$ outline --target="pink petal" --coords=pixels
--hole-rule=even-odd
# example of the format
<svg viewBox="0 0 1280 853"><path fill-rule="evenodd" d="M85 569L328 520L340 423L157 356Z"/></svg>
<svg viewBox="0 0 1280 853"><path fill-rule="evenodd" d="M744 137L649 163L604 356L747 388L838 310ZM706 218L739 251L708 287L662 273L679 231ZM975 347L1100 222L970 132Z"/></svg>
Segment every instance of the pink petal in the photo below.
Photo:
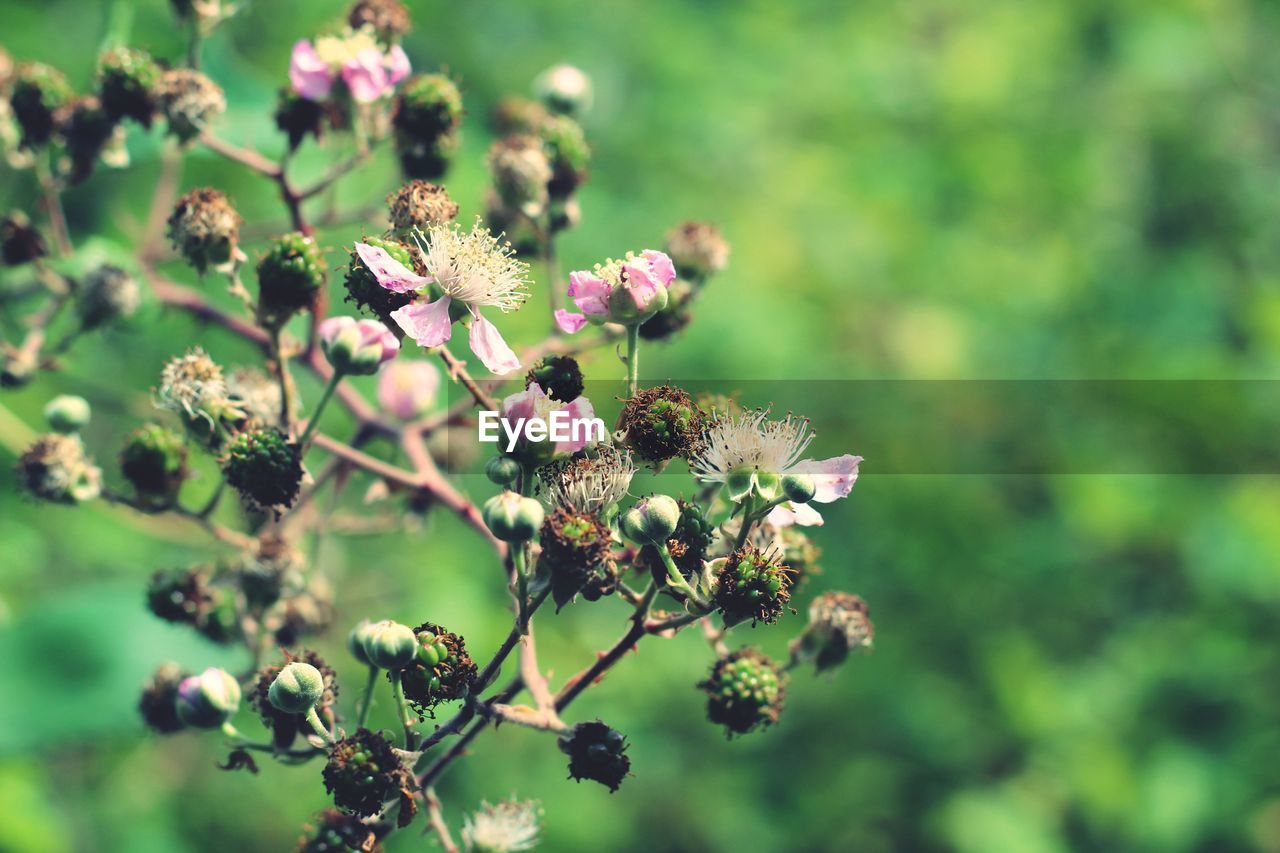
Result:
<svg viewBox="0 0 1280 853"><path fill-rule="evenodd" d="M537 416L537 402L546 397L545 393L538 383L534 382L525 390L511 394L502 401L500 411L502 418L515 422L521 419L529 419Z"/></svg>
<svg viewBox="0 0 1280 853"><path fill-rule="evenodd" d="M395 259L382 248L363 243L356 243L355 248L357 255L373 274L381 286L391 291L401 293L419 290L430 282L429 278L417 275Z"/></svg>
<svg viewBox="0 0 1280 853"><path fill-rule="evenodd" d="M565 332L571 334L576 333L587 323L587 319L585 315L572 313L563 309L557 309L554 313L556 322L560 329Z"/></svg>
<svg viewBox="0 0 1280 853"><path fill-rule="evenodd" d="M382 54L375 48L371 47L362 51L355 57L344 64L342 68L342 76L353 99L360 103L369 103L377 100L389 92L391 87L387 71L384 67Z"/></svg>
<svg viewBox="0 0 1280 853"><path fill-rule="evenodd" d="M377 345L381 347L382 351L379 362L385 362L395 357L400 348L400 342L392 332L381 322L371 319L362 319L356 322L361 334L362 345L367 346Z"/></svg>
<svg viewBox="0 0 1280 853"><path fill-rule="evenodd" d="M469 340L472 350L492 373L499 375L520 369L519 359L506 343L496 327L476 312L470 331Z"/></svg>
<svg viewBox="0 0 1280 853"><path fill-rule="evenodd" d="M388 82L390 86L394 86L407 77L411 72L411 66L408 56L400 45L394 45L388 53L385 60L388 71Z"/></svg>
<svg viewBox="0 0 1280 853"><path fill-rule="evenodd" d="M332 343L344 330L357 322L355 319L349 316L334 316L328 318L321 322L317 328L317 333L320 338L328 343Z"/></svg>
<svg viewBox="0 0 1280 853"><path fill-rule="evenodd" d="M387 365L379 376L377 391L378 400L382 408L401 420L409 420L417 417L431 405L438 391L441 379L439 370L431 363L420 360L400 360Z"/></svg>
<svg viewBox="0 0 1280 853"><path fill-rule="evenodd" d="M628 291L639 309L644 310L654 298L659 288L658 281L650 275L649 271L636 264L626 264L623 268L626 273L628 282Z"/></svg>
<svg viewBox="0 0 1280 853"><path fill-rule="evenodd" d="M450 297L447 296L430 303L413 303L396 310L389 315L402 329L420 345L426 347L439 346L451 339L452 322L449 316Z"/></svg>
<svg viewBox="0 0 1280 853"><path fill-rule="evenodd" d="M607 302L611 289L610 285L602 279L586 271L576 271L571 273L568 294L578 308L586 314L597 315L608 315L608 307Z"/></svg>
<svg viewBox="0 0 1280 853"><path fill-rule="evenodd" d="M641 254L649 263L650 269L661 285L665 287L677 276L674 266L669 256L662 252L654 250L646 250Z"/></svg>
<svg viewBox="0 0 1280 853"><path fill-rule="evenodd" d="M333 76L327 66L319 57L310 41L300 40L293 46L289 70L290 82L296 94L305 99L312 100L322 100L328 96L333 83Z"/></svg>
<svg viewBox="0 0 1280 853"><path fill-rule="evenodd" d="M766 517L766 521L774 527L781 528L796 524L803 526L822 526L824 521L819 513L808 504L796 504L788 502L775 507Z"/></svg>
<svg viewBox="0 0 1280 853"><path fill-rule="evenodd" d="M787 473L807 474L814 478L817 489L812 501L826 503L846 497L850 492L858 476L858 467L863 457L846 454L825 460L803 460L792 467Z"/></svg>
<svg viewBox="0 0 1280 853"><path fill-rule="evenodd" d="M575 430L574 424L578 422L587 422L595 417L593 406L585 396L580 396L562 408L570 416L570 431L571 441L557 442L556 451L562 453L574 453L581 450L589 444L589 440L592 436L591 430L584 424ZM572 439L576 434L577 440Z"/></svg>

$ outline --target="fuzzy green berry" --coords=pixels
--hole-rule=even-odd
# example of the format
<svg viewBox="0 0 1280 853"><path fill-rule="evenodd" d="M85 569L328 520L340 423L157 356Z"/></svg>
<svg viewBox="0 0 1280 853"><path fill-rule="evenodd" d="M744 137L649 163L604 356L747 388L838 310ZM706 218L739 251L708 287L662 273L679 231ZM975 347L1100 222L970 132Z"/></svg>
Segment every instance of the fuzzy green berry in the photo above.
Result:
<svg viewBox="0 0 1280 853"><path fill-rule="evenodd" d="M759 622L775 623L788 604L794 576L790 568L781 562L775 553L766 553L751 545L746 545L731 553L721 564L717 573L714 601L728 626L749 619L754 623Z"/></svg>
<svg viewBox="0 0 1280 853"><path fill-rule="evenodd" d="M468 694L477 674L477 667L468 652L463 637L428 621L414 629L417 653L415 659L397 673L391 673L390 678L398 677L406 697L421 714L428 714L439 703L463 698Z"/></svg>
<svg viewBox="0 0 1280 853"><path fill-rule="evenodd" d="M296 232L276 238L258 263L257 274L259 285L258 318L264 326L279 328L295 313L310 307L328 279L322 251L311 237Z"/></svg>
<svg viewBox="0 0 1280 853"><path fill-rule="evenodd" d="M184 679L177 688L176 706L178 717L187 725L194 728L208 729L217 728L230 719L238 711L241 699L241 688L235 678L222 669L208 668L203 673Z"/></svg>
<svg viewBox="0 0 1280 853"><path fill-rule="evenodd" d="M625 752L628 746L624 735L600 721L581 722L559 737L558 744L562 752L569 756L569 776L579 782L586 779L598 782L613 792L617 790L630 771L631 763Z"/></svg>
<svg viewBox="0 0 1280 853"><path fill-rule="evenodd" d="M323 774L324 783L338 807L362 816L371 816L381 811L385 802L403 791L412 791L415 785L413 776L405 766L390 740L385 735L361 728L351 735L340 740L332 747Z"/></svg>
<svg viewBox="0 0 1280 853"><path fill-rule="evenodd" d="M280 430L272 428L246 431L238 434L227 444L222 462L223 471L229 483L247 500L262 508L291 506L297 495L303 474L300 448Z"/></svg>
<svg viewBox="0 0 1280 853"><path fill-rule="evenodd" d="M72 395L59 395L48 402L43 410L43 414L51 429L58 433L69 434L79 432L89 424L92 412L90 405L83 397Z"/></svg>
<svg viewBox="0 0 1280 853"><path fill-rule="evenodd" d="M550 398L565 403L571 403L583 394L584 388L583 374L577 361L572 356L558 355L548 355L539 360L529 371L525 379L526 388L536 382Z"/></svg>
<svg viewBox="0 0 1280 853"><path fill-rule="evenodd" d="M98 77L99 81L99 94L104 110L115 122L128 117L146 127L150 127L157 108L156 92L163 72L160 67L146 51L128 47L117 47L103 53L99 59Z"/></svg>
<svg viewBox="0 0 1280 853"><path fill-rule="evenodd" d="M642 499L622 514L619 520L619 527L622 534L629 539L639 545L658 545L667 541L675 530L680 520L680 507L676 500L666 495L653 495Z"/></svg>
<svg viewBox="0 0 1280 853"><path fill-rule="evenodd" d="M410 177L432 180L444 174L449 160L458 145L457 132L462 118L462 99L457 86L445 76L438 74L424 74L412 77L405 83L395 99L392 118L395 145L404 173Z"/></svg>
<svg viewBox="0 0 1280 853"><path fill-rule="evenodd" d="M709 677L697 686L708 695L707 714L711 722L725 726L729 735L744 734L776 723L782 709L785 692L786 676L771 659L756 650L748 648L737 651L716 662Z"/></svg>
<svg viewBox="0 0 1280 853"><path fill-rule="evenodd" d="M494 484L507 488L514 487L518 481L522 470L520 465L516 460L504 455L493 456L486 464L485 469L486 477Z"/></svg>
<svg viewBox="0 0 1280 853"><path fill-rule="evenodd" d="M344 281L348 296L346 300L367 311L392 328L396 328L390 317L392 312L413 302L413 293L396 293L381 286L376 278L356 252L352 250ZM409 246L396 240L371 237L364 240L367 244L384 250L395 260L410 269L414 268L413 254Z"/></svg>
<svg viewBox="0 0 1280 853"><path fill-rule="evenodd" d="M9 101L13 114L21 131L21 145L30 149L45 145L53 135L56 127L55 114L72 100L74 92L65 77L60 71L42 63L19 63L10 84Z"/></svg>
<svg viewBox="0 0 1280 853"><path fill-rule="evenodd" d="M489 499L484 505L482 513L485 523L497 538L505 542L516 543L526 542L534 537L543 523L545 511L538 501L507 490Z"/></svg>
<svg viewBox="0 0 1280 853"><path fill-rule="evenodd" d="M169 238L175 250L181 255L201 274L210 266L217 268L224 266L241 256L238 246L239 228L243 221L222 192L211 188L197 188L183 195L177 202L167 222Z"/></svg>
<svg viewBox="0 0 1280 853"><path fill-rule="evenodd" d="M688 457L698 450L706 421L705 415L690 395L682 389L674 386L663 385L641 390L625 402L618 421L618 429L625 433L626 444L639 459L652 463L661 463L676 457Z"/></svg>
<svg viewBox="0 0 1280 853"><path fill-rule="evenodd" d="M274 708L287 714L304 714L315 706L325 692L325 680L321 671L311 664L300 661L291 661L281 668L272 681L268 691L269 702Z"/></svg>
<svg viewBox="0 0 1280 853"><path fill-rule="evenodd" d="M367 627L362 634L362 642L365 658L370 664L386 670L398 670L410 664L416 656L418 649L414 631L406 625L389 620L382 620Z"/></svg>
<svg viewBox="0 0 1280 853"><path fill-rule="evenodd" d="M140 501L150 504L169 505L174 502L187 475L188 448L181 434L159 424L147 424L130 433L120 457L120 471L133 487Z"/></svg>

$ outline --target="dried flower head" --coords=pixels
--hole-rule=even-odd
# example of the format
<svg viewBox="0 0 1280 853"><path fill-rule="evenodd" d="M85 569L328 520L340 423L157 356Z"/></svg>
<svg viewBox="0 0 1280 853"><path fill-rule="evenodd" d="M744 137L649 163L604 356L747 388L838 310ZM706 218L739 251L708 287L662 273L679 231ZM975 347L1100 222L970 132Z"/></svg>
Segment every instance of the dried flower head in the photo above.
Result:
<svg viewBox="0 0 1280 853"><path fill-rule="evenodd" d="M619 417L618 429L626 435L626 444L639 459L653 463L662 463L676 457L689 457L698 451L706 417L688 392L673 386L663 385L641 390L625 402Z"/></svg>
<svg viewBox="0 0 1280 853"><path fill-rule="evenodd" d="M90 272L83 281L75 303L82 330L90 330L117 319L131 317L137 310L140 303L140 288L135 278L123 269L112 265L102 265Z"/></svg>
<svg viewBox="0 0 1280 853"><path fill-rule="evenodd" d="M239 228L243 221L222 192L208 187L191 190L178 200L168 220L168 236L176 250L202 275L208 266L221 267L241 257L238 246Z"/></svg>
<svg viewBox="0 0 1280 853"><path fill-rule="evenodd" d="M704 279L724 269L728 262L730 246L717 227L705 222L687 221L676 226L666 234L666 251L682 274L699 282Z"/></svg>
<svg viewBox="0 0 1280 853"><path fill-rule="evenodd" d="M155 91L160 111L167 119L169 132L183 142L188 142L201 133L213 119L226 111L226 100L222 89L204 74L191 69L180 68L166 71L162 74Z"/></svg>
<svg viewBox="0 0 1280 853"><path fill-rule="evenodd" d="M385 735L362 728L340 740L332 747L323 774L324 783L338 807L362 816L371 816L380 812L385 802L404 792L411 792L415 786L414 776L405 766L391 742Z"/></svg>
<svg viewBox="0 0 1280 853"><path fill-rule="evenodd" d="M528 217L536 219L543 214L549 201L548 185L553 177L552 167L541 139L532 135L514 134L495 141L487 154L488 167L493 177L495 189L504 204Z"/></svg>
<svg viewBox="0 0 1280 853"><path fill-rule="evenodd" d="M472 853L516 853L534 848L538 844L540 808L535 801L518 801L513 798L494 805L482 801L480 809L465 819L462 831L462 837L468 851Z"/></svg>
<svg viewBox="0 0 1280 853"><path fill-rule="evenodd" d="M812 662L819 673L842 664L852 650L871 648L874 630L866 603L859 596L832 590L814 599L809 608L809 624L804 633L791 642L791 653L794 662Z"/></svg>
<svg viewBox="0 0 1280 853"><path fill-rule="evenodd" d="M274 117L277 128L287 136L290 151L297 150L308 135L318 140L322 137L326 118L331 114L327 103L302 97L290 88L286 87L279 91Z"/></svg>
<svg viewBox="0 0 1280 853"><path fill-rule="evenodd" d="M424 230L434 225L446 225L457 218L459 208L443 186L420 180L411 180L387 197L390 225L393 231L406 237L416 229Z"/></svg>
<svg viewBox="0 0 1280 853"><path fill-rule="evenodd" d="M538 564L548 567L552 578L552 594L557 605L562 606L573 598L609 558L611 539L610 529L595 515L558 508L546 516L540 532L541 555Z"/></svg>
<svg viewBox="0 0 1280 853"><path fill-rule="evenodd" d="M159 666L145 684L139 701L138 710L145 724L154 731L160 734L172 734L186 727L177 714L176 703L178 685L189 675L175 663L167 662Z"/></svg>
<svg viewBox="0 0 1280 853"><path fill-rule="evenodd" d="M226 378L226 389L230 398L249 420L260 426L268 425L277 421L281 414L281 395L279 382L259 368L250 366L240 366L234 368Z"/></svg>
<svg viewBox="0 0 1280 853"><path fill-rule="evenodd" d="M397 0L358 0L348 12L347 21L352 28L358 30L369 26L377 35L384 42L396 42L411 30L411 21L408 9Z"/></svg>
<svg viewBox="0 0 1280 853"><path fill-rule="evenodd" d="M170 506L176 500L179 490L187 475L188 448L182 436L173 430L157 424L147 424L137 429L129 435L120 456L120 471L133 487L139 503L149 506Z"/></svg>
<svg viewBox="0 0 1280 853"><path fill-rule="evenodd" d="M716 662L709 677L697 686L708 694L707 714L711 722L726 726L728 736L747 733L776 723L782 710L785 694L786 676L771 659L754 649L748 648L734 652Z"/></svg>
<svg viewBox="0 0 1280 853"><path fill-rule="evenodd" d="M597 514L607 517L627 494L636 469L629 452L611 445L600 444L581 455L555 461L539 469L538 476L543 488L543 498L551 508L560 508L584 514Z"/></svg>
<svg viewBox="0 0 1280 853"><path fill-rule="evenodd" d="M19 485L30 495L40 500L65 504L75 504L96 498L101 490L101 471L92 461L78 436L50 433L39 437L19 458L16 467Z"/></svg>

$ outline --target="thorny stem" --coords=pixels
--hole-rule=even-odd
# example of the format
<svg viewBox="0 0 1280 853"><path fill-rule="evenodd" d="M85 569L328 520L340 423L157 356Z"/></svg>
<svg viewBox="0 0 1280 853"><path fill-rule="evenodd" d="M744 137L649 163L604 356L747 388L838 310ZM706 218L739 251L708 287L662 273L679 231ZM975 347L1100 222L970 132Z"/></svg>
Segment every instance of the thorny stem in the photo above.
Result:
<svg viewBox="0 0 1280 853"><path fill-rule="evenodd" d="M457 853L458 849L452 838L448 826L443 817L442 808L440 801L433 787L427 786L422 793L426 805L427 819L445 853Z"/></svg>
<svg viewBox="0 0 1280 853"><path fill-rule="evenodd" d="M567 707L579 694L592 684L609 669L647 633L645 624L651 607L658 591L658 585L650 583L643 594L632 615L630 628L608 651L604 653L591 665L570 679L555 697L555 710L560 711Z"/></svg>
<svg viewBox="0 0 1280 853"><path fill-rule="evenodd" d="M273 325L269 331L271 352L275 363L277 378L279 385L281 398L280 417L280 425L287 435L291 431L291 418L293 406L292 384L287 365L287 358L282 345L282 335L281 328L277 325ZM312 423L316 422L313 416Z"/></svg>
<svg viewBox="0 0 1280 853"><path fill-rule="evenodd" d="M390 679L398 716L404 732L405 749L412 751L415 746L416 739L415 722L405 697L399 672L391 672Z"/></svg>

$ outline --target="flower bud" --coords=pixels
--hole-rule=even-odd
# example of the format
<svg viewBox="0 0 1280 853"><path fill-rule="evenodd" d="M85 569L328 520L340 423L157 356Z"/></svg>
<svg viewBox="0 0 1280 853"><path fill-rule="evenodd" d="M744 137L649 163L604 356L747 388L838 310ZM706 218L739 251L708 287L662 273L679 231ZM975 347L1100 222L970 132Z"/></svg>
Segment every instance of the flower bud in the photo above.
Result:
<svg viewBox="0 0 1280 853"><path fill-rule="evenodd" d="M207 668L202 674L185 678L178 686L176 702L177 715L186 725L196 728L209 729L218 728L238 711L241 698L241 688L233 676L220 668Z"/></svg>
<svg viewBox="0 0 1280 853"><path fill-rule="evenodd" d="M727 497L734 502L738 502L751 495L755 495L766 501L772 502L781 496L781 477L773 472L760 470L752 466L744 466L731 471L727 476L725 482Z"/></svg>
<svg viewBox="0 0 1280 853"><path fill-rule="evenodd" d="M276 238L258 263L257 272L259 286L258 317L263 326L279 328L296 312L309 308L326 283L328 276L322 252L312 237L295 232Z"/></svg>
<svg viewBox="0 0 1280 853"><path fill-rule="evenodd" d="M800 504L808 503L816 493L816 481L812 476L801 474L788 474L781 477L780 486L782 493L790 502Z"/></svg>
<svg viewBox="0 0 1280 853"><path fill-rule="evenodd" d="M565 403L571 403L582 395L585 387L582 371L577 361L572 356L558 355L548 355L539 360L529 371L525 379L525 388L536 382L551 399Z"/></svg>
<svg viewBox="0 0 1280 853"><path fill-rule="evenodd" d="M141 503L169 506L174 502L187 475L188 449L181 434L158 424L147 424L134 431L128 438L120 457L121 474L131 483Z"/></svg>
<svg viewBox="0 0 1280 853"><path fill-rule="evenodd" d="M553 598L559 608L571 600L608 560L611 542L611 531L594 515L558 508L546 517L540 532L541 562L551 567Z"/></svg>
<svg viewBox="0 0 1280 853"><path fill-rule="evenodd" d="M618 421L618 429L625 433L626 446L641 460L653 463L661 463L676 457L688 457L695 453L700 443L706 420L705 415L688 393L677 387L665 385L641 390L625 402Z"/></svg>
<svg viewBox="0 0 1280 853"><path fill-rule="evenodd" d="M502 455L492 457L486 464L485 473L488 479L495 484L505 488L513 486L517 483L522 470L520 464L510 457Z"/></svg>
<svg viewBox="0 0 1280 853"><path fill-rule="evenodd" d="M768 657L752 648L737 651L716 662L709 677L697 686L708 694L707 714L710 721L725 726L729 735L747 733L776 723L782 710L785 693L786 676Z"/></svg>
<svg viewBox="0 0 1280 853"><path fill-rule="evenodd" d="M552 176L548 185L548 190L552 198L559 200L568 199L587 178L587 169L590 153L583 130L577 122L567 116L554 116L545 121L539 128L539 134L544 144L552 170Z"/></svg>
<svg viewBox="0 0 1280 853"><path fill-rule="evenodd" d="M74 92L63 74L56 69L42 63L20 63L16 68L8 93L9 105L21 131L21 143L24 148L34 149L47 143L53 135L56 126L55 115L57 111L68 104L74 96Z"/></svg>
<svg viewBox="0 0 1280 853"><path fill-rule="evenodd" d="M469 693L477 673L477 667L468 652L463 638L439 625L427 622L414 629L416 656L412 662L400 670L399 676L406 699L422 714L427 714L438 704L463 698Z"/></svg>
<svg viewBox="0 0 1280 853"><path fill-rule="evenodd" d="M409 421L419 417L431 409L436 400L441 380L440 372L433 363L422 360L398 359L387 365L379 375L377 397L382 408L400 420Z"/></svg>
<svg viewBox="0 0 1280 853"><path fill-rule="evenodd" d="M667 541L668 552L674 564L686 580L696 579L701 572L703 564L714 538L715 525L707 519L702 509L697 503L679 500L680 520L675 530ZM661 584L668 580L668 572L664 563L653 545L646 545L641 549L636 562L637 567L648 567L655 582Z"/></svg>
<svg viewBox="0 0 1280 853"><path fill-rule="evenodd" d="M411 30L410 14L407 8L397 0L358 0L348 12L347 20L352 29L358 30L367 26L372 28L380 40L386 43L396 43Z"/></svg>
<svg viewBox="0 0 1280 853"><path fill-rule="evenodd" d="M101 471L87 454L78 436L50 433L39 437L19 458L16 469L20 486L36 499L63 504L76 504L97 498L101 489Z"/></svg>
<svg viewBox="0 0 1280 853"><path fill-rule="evenodd" d="M91 408L89 402L82 397L71 395L59 395L48 402L42 412L48 424L55 432L67 434L78 432L89 424L91 417Z"/></svg>
<svg viewBox="0 0 1280 853"><path fill-rule="evenodd" d="M619 520L619 528L624 536L640 545L659 545L666 542L678 525L681 513L677 500L665 495L653 495L642 499L624 513Z"/></svg>
<svg viewBox="0 0 1280 853"><path fill-rule="evenodd" d="M77 98L57 113L55 118L58 126L58 131L63 140L70 166L69 183L73 185L80 183L90 175L95 164L106 149L115 132L116 124L107 114L96 96L89 95Z"/></svg>
<svg viewBox="0 0 1280 853"><path fill-rule="evenodd" d="M106 114L114 121L130 118L145 127L150 128L157 106L156 94L163 71L146 51L128 47L118 47L105 52L100 56L98 69L99 95Z"/></svg>
<svg viewBox="0 0 1280 853"><path fill-rule="evenodd" d="M547 69L538 76L534 83L534 91L539 100L554 112L572 115L579 115L590 108L593 97L591 78L579 68L566 64L560 64Z"/></svg>
<svg viewBox="0 0 1280 853"><path fill-rule="evenodd" d="M380 812L386 802L402 791L412 791L415 786L414 777L404 765L392 743L385 735L362 728L351 735L340 740L332 747L323 774L326 789L331 793L337 806L359 815L370 817Z"/></svg>
<svg viewBox="0 0 1280 853"><path fill-rule="evenodd" d="M356 251L352 250L344 282L348 295L346 300L373 314L385 324L393 323L391 316L393 312L410 304L414 297L412 293L401 293L382 287ZM377 238L366 238L365 243L384 250L395 260L409 269L414 269L412 248L396 240Z"/></svg>
<svg viewBox="0 0 1280 853"><path fill-rule="evenodd" d="M580 782L584 779L596 781L615 792L630 771L631 763L625 752L627 748L626 737L599 720L579 723L558 739L559 749L570 757L569 766L570 777Z"/></svg>
<svg viewBox="0 0 1280 853"><path fill-rule="evenodd" d="M663 310L669 302L669 295L666 287L658 287L647 300L643 306L637 304L635 296L630 288L620 286L612 289L607 297L608 317L609 321L626 325L632 325L641 323Z"/></svg>
<svg viewBox="0 0 1280 853"><path fill-rule="evenodd" d="M39 232L30 222L29 218L21 211L12 211L0 220L0 256L6 266L18 266L47 255L48 251L44 240Z"/></svg>
<svg viewBox="0 0 1280 853"><path fill-rule="evenodd" d="M272 507L290 506L296 498L303 475L301 451L297 444L277 428L244 431L238 434L227 444L222 462L223 471L228 483L238 490L243 498L264 509Z"/></svg>
<svg viewBox="0 0 1280 853"><path fill-rule="evenodd" d="M299 148L308 135L319 140L323 133L326 114L326 106L324 102L304 98L286 86L279 91L274 117L277 128L286 135L290 152Z"/></svg>
<svg viewBox="0 0 1280 853"><path fill-rule="evenodd" d="M362 633L363 646L366 660L373 665L385 670L399 670L413 661L418 650L418 645L413 630L407 626L390 620L384 620L368 626Z"/></svg>
<svg viewBox="0 0 1280 853"><path fill-rule="evenodd" d="M804 632L790 644L793 662L813 662L817 673L834 668L843 663L852 650L871 648L874 630L866 603L858 596L834 590L819 596L811 604L809 610L809 623Z"/></svg>
<svg viewBox="0 0 1280 853"><path fill-rule="evenodd" d="M494 142L488 153L488 167L493 177L495 189L503 203L530 218L537 219L545 212L549 200L548 185L552 178L552 169L541 139L530 135L510 135Z"/></svg>
<svg viewBox="0 0 1280 853"><path fill-rule="evenodd" d="M708 223L689 221L676 226L666 234L666 251L677 269L697 283L724 269L728 262L730 247L718 228Z"/></svg>
<svg viewBox="0 0 1280 853"><path fill-rule="evenodd" d="M297 661L292 661L284 666L273 680L269 689L269 702L277 709L288 714L302 714L314 707L324 693L325 687L324 678L320 670L308 663Z"/></svg>
<svg viewBox="0 0 1280 853"><path fill-rule="evenodd" d="M414 75L407 80L395 99L392 116L395 145L404 173L412 178L433 180L444 174L450 158L458 145L457 132L462 118L462 99L456 85L445 76L437 74Z"/></svg>
<svg viewBox="0 0 1280 853"><path fill-rule="evenodd" d="M179 685L187 676L176 663L168 662L159 666L144 686L139 702L138 709L145 724L157 734L170 734L180 731L185 727L183 722L178 716L176 705Z"/></svg>
<svg viewBox="0 0 1280 853"><path fill-rule="evenodd" d="M514 95L507 95L500 98L491 111L489 117L490 127L499 137L515 133L538 133L543 124L552 116L541 103L532 99Z"/></svg>
<svg viewBox="0 0 1280 853"><path fill-rule="evenodd" d="M365 645L371 635L373 624L367 620L363 620L349 632L346 643L348 650L357 661L366 665L373 665L366 651Z"/></svg>
<svg viewBox="0 0 1280 853"><path fill-rule="evenodd" d="M369 375L376 373L380 366L398 353L400 345L399 341L385 325L376 320L338 316L325 319L318 327L318 333L324 353L335 370L340 374Z"/></svg>
<svg viewBox="0 0 1280 853"><path fill-rule="evenodd" d="M205 75L192 69L179 68L166 71L162 74L155 91L160 111L168 121L168 132L182 142L188 142L200 134L213 119L226 111L226 100L222 89Z"/></svg>
<svg viewBox="0 0 1280 853"><path fill-rule="evenodd" d="M180 254L201 274L210 266L221 269L240 256L238 245L239 230L242 220L223 193L211 188L198 188L188 192L178 200L168 220L168 236L175 250Z"/></svg>
<svg viewBox="0 0 1280 853"><path fill-rule="evenodd" d="M137 311L140 301L140 290L137 280L123 269L112 265L102 265L93 270L84 280L75 302L75 307L83 330L87 331L121 318L128 318Z"/></svg>
<svg viewBox="0 0 1280 853"><path fill-rule="evenodd" d="M781 563L774 552L766 553L751 545L746 545L731 553L718 568L714 600L728 626L749 619L770 624L776 622L789 601L794 575L789 567Z"/></svg>
<svg viewBox="0 0 1280 853"><path fill-rule="evenodd" d="M456 220L459 209L457 203L452 200L443 186L420 180L411 180L387 197L390 225L393 232L403 237L409 237L415 229L426 230L432 225L444 225ZM409 261L396 257L400 262L411 268L413 264ZM371 245L380 245L376 240L365 240Z"/></svg>
<svg viewBox="0 0 1280 853"><path fill-rule="evenodd" d="M532 539L537 533L544 520L544 509L538 501L507 490L489 499L483 507L483 517L487 526L499 540L511 543L521 543Z"/></svg>

